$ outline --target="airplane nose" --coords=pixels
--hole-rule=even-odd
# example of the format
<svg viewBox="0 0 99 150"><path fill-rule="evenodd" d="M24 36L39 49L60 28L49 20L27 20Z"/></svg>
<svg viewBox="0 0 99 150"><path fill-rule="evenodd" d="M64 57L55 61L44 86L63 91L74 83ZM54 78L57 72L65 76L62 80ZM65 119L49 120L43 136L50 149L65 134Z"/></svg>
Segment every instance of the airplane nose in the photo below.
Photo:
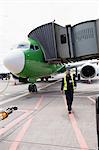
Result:
<svg viewBox="0 0 99 150"><path fill-rule="evenodd" d="M20 73L23 69L25 64L25 56L23 51L13 50L14 51L9 53L11 54L9 54L4 58L3 62L6 68L12 73L16 74Z"/></svg>

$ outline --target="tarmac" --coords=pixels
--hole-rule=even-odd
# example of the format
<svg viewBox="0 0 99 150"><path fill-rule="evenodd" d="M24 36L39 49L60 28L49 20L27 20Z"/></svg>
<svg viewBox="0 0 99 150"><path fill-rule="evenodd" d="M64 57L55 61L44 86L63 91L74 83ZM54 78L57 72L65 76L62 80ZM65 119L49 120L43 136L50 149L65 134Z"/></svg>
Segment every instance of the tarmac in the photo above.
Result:
<svg viewBox="0 0 99 150"><path fill-rule="evenodd" d="M97 146L98 146L97 142L96 121L96 111L95 100L99 92L99 81L97 80L92 82L92 84L81 83L79 82L76 89L75 89L73 105L73 110L71 114L68 114L67 107L65 99L65 95L60 93L61 81L49 82L37 82L38 93L28 93L28 84L20 84L14 85L13 81L0 80L0 106L1 110L6 110L7 108L15 106L19 108L11 114L5 119L0 121L0 150L58 150L97 150Z"/></svg>

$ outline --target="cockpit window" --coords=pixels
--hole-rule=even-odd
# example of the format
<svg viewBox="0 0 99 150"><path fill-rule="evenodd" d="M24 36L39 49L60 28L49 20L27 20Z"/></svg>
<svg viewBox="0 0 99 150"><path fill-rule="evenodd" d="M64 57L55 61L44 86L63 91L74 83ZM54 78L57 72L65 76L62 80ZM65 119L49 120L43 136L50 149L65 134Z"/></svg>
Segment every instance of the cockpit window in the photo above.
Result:
<svg viewBox="0 0 99 150"><path fill-rule="evenodd" d="M35 49L38 50L40 48L37 46L35 46Z"/></svg>
<svg viewBox="0 0 99 150"><path fill-rule="evenodd" d="M31 43L30 48L32 50L39 50L39 46L36 45L32 45Z"/></svg>
<svg viewBox="0 0 99 150"><path fill-rule="evenodd" d="M30 49L35 50L35 49L34 45L30 45Z"/></svg>

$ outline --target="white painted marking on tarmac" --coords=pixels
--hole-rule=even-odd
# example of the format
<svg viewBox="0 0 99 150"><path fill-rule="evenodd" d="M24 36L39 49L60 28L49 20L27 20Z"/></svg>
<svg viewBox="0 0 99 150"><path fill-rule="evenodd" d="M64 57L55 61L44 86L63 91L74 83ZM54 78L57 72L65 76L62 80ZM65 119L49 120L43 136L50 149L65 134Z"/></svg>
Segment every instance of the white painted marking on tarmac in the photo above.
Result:
<svg viewBox="0 0 99 150"><path fill-rule="evenodd" d="M25 109L21 110L23 109L19 109L16 111L20 112L20 111L25 113L26 112L30 112L32 110L27 110Z"/></svg>
<svg viewBox="0 0 99 150"><path fill-rule="evenodd" d="M74 97L77 97L84 98L88 96L84 96L74 95Z"/></svg>
<svg viewBox="0 0 99 150"><path fill-rule="evenodd" d="M96 103L94 99L92 97L88 96L87 98L95 104Z"/></svg>
<svg viewBox="0 0 99 150"><path fill-rule="evenodd" d="M62 79L58 80L54 82L44 86L42 88L38 88L38 91L48 87L52 85L58 83L56 82L62 81L60 80Z"/></svg>
<svg viewBox="0 0 99 150"><path fill-rule="evenodd" d="M18 92L21 93L25 93L25 91L20 91L22 92ZM26 92L27 92L27 91L26 90Z"/></svg>
<svg viewBox="0 0 99 150"><path fill-rule="evenodd" d="M12 98L10 98L7 100L0 102L0 105L6 104L6 103L14 101L25 96L29 95L29 93L26 93Z"/></svg>
<svg viewBox="0 0 99 150"><path fill-rule="evenodd" d="M0 95L0 97L5 96L9 96L10 94L11 93L8 93Z"/></svg>
<svg viewBox="0 0 99 150"><path fill-rule="evenodd" d="M3 94L7 96L11 94L9 93L5 93L6 94Z"/></svg>
<svg viewBox="0 0 99 150"><path fill-rule="evenodd" d="M29 93L26 93L12 98L10 98L4 101L0 102L0 105L2 105L16 100L25 96L29 95ZM38 91L42 89L46 88L60 81L61 80L57 80L57 81L49 84L43 87L38 89Z"/></svg>

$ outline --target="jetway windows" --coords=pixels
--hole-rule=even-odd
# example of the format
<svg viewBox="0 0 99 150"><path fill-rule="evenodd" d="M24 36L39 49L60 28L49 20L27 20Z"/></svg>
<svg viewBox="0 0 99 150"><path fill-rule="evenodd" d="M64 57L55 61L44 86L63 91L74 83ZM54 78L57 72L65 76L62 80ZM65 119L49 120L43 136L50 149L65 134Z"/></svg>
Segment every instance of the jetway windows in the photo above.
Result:
<svg viewBox="0 0 99 150"><path fill-rule="evenodd" d="M90 22L85 22L78 24L73 27L72 28L73 40L74 52L76 53L74 53L76 57L81 57L91 55L97 54L98 53L97 40L96 28L96 24L95 21L88 21Z"/></svg>
<svg viewBox="0 0 99 150"><path fill-rule="evenodd" d="M90 38L94 38L94 33L93 28L90 28L90 35L89 33L90 37Z"/></svg>
<svg viewBox="0 0 99 150"><path fill-rule="evenodd" d="M65 44L66 42L66 34L62 34L61 36L60 34L61 44Z"/></svg>
<svg viewBox="0 0 99 150"><path fill-rule="evenodd" d="M79 42L79 41L84 40L86 40L90 38L94 38L94 33L93 28L85 28L87 29L79 30L79 31L75 33L75 40Z"/></svg>

